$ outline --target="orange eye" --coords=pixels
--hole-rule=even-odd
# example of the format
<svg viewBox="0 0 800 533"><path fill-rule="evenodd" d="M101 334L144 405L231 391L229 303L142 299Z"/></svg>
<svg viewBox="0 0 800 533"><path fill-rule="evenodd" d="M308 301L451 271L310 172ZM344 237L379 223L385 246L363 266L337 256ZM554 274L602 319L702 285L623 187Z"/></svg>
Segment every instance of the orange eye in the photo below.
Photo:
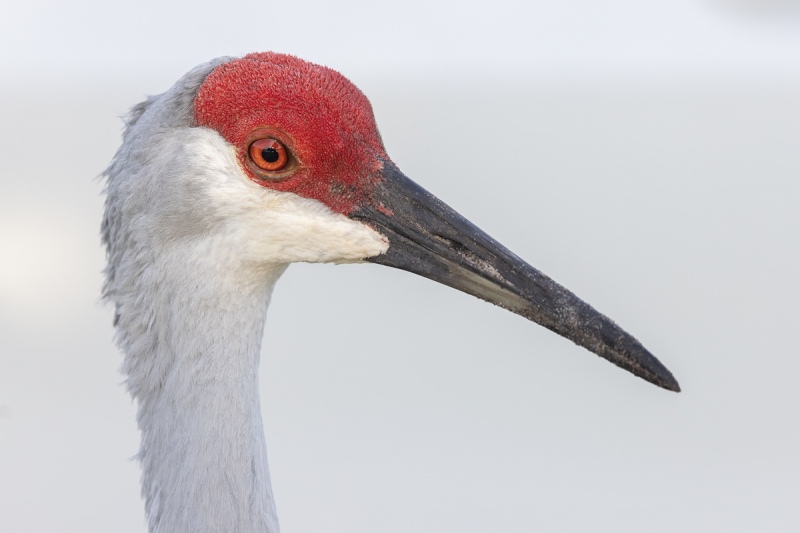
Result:
<svg viewBox="0 0 800 533"><path fill-rule="evenodd" d="M273 138L263 138L257 140L250 144L249 151L250 158L256 166L263 170L272 172L281 170L285 168L289 161L289 154L284 145L280 142Z"/></svg>

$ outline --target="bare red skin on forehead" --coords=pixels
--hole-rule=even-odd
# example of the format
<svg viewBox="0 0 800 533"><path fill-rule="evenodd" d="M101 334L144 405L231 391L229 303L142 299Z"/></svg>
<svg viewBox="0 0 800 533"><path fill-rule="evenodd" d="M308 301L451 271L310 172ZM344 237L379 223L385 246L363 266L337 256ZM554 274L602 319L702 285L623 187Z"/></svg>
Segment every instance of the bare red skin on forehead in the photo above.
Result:
<svg viewBox="0 0 800 533"><path fill-rule="evenodd" d="M307 62L293 56L267 52L252 54L221 65L214 69L200 87L194 106L196 125L212 128L237 148L242 167L252 180L265 187L290 192L321 201L335 211L347 215L358 206L369 202L372 191L384 161L388 159L376 126L369 101L350 81L334 70ZM248 164L248 146L256 130L263 131L283 142L299 163L297 170L285 181L263 180Z"/></svg>

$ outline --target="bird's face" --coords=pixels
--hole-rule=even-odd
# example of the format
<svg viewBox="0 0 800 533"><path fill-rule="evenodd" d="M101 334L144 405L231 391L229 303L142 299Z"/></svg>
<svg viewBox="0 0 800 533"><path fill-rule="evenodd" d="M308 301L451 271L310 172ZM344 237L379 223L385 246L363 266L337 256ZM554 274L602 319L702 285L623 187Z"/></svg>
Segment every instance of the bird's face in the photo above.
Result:
<svg viewBox="0 0 800 533"><path fill-rule="evenodd" d="M195 100L195 117L197 124L217 131L235 148L242 169L255 184L272 190L292 193L321 202L335 212L347 215L356 207L370 201L371 192L385 161L389 160L377 129L369 101L351 82L335 71L289 56L267 53L251 55L219 66L204 81Z"/></svg>
<svg viewBox="0 0 800 533"><path fill-rule="evenodd" d="M305 262L354 262L385 252L389 241L371 227L348 217L359 206L368 205L384 164L389 161L376 127L369 101L352 83L335 71L289 56L267 53L254 54L222 64L210 73L200 87L194 102L195 123L221 138L217 144L224 144L237 163L226 178L240 181L235 187L218 187L212 193L220 207L240 221L238 235L251 260L276 263Z"/></svg>
<svg viewBox="0 0 800 533"><path fill-rule="evenodd" d="M221 222L248 262L353 262L365 260L407 270L492 302L540 324L659 386L675 390L679 387L669 372L634 338L565 289L540 273L402 174L385 153L368 100L352 83L335 71L284 55L268 53L250 55L218 65L202 82L194 102L195 136L200 136L222 156L217 158L221 171L205 175ZM213 166L214 157L196 158Z"/></svg>

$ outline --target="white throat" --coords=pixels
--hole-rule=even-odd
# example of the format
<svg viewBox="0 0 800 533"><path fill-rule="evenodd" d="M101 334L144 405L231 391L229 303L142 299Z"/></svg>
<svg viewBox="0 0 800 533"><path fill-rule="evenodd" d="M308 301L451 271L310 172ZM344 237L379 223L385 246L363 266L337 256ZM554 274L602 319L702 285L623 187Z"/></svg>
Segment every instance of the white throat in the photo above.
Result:
<svg viewBox="0 0 800 533"><path fill-rule="evenodd" d="M138 330L140 335L128 351L124 368L129 389L138 402L138 421L142 436L139 458L142 470L142 494L145 499L150 531L154 533L205 532L277 533L279 529L270 482L259 398L258 375L260 349L267 308L274 284L286 267L279 265L263 271L263 277L257 283L241 284L222 275L223 281L209 286L208 277L193 270L199 266L196 262L177 274L185 281L161 279L178 288L156 298L155 305L136 310L123 310L118 328L122 331ZM169 260L173 273L176 264Z"/></svg>

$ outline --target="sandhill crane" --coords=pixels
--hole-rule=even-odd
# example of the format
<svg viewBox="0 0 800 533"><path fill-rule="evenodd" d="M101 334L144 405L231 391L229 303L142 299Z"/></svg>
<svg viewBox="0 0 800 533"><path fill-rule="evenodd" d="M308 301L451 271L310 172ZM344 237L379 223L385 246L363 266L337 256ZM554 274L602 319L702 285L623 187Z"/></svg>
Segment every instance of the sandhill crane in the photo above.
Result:
<svg viewBox="0 0 800 533"><path fill-rule="evenodd" d="M116 342L123 352L127 388L138 404L142 490L151 533L278 532L279 527L271 489L260 409L257 371L266 312L274 285L290 262L378 263L410 271L484 299L538 323L658 386L678 392L676 379L638 341L561 286L534 269L401 173L385 152L367 98L339 72L286 55L261 52L236 59L221 58L194 68L167 91L132 108L122 144L105 174L107 196L102 232L108 258L104 298L115 305Z"/></svg>

